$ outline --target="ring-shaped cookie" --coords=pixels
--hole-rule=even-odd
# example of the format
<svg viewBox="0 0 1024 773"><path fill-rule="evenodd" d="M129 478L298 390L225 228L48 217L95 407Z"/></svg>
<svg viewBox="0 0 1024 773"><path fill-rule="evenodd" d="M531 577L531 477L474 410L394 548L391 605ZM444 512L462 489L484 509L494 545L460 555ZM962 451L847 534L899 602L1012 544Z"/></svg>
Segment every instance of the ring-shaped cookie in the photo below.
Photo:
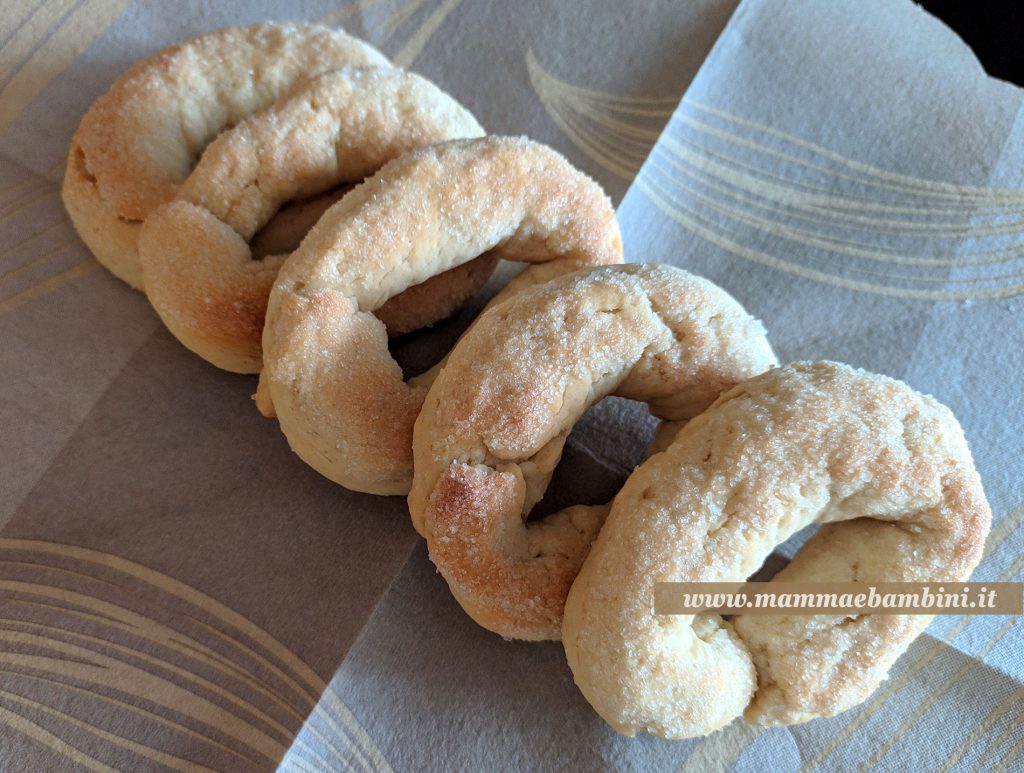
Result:
<svg viewBox="0 0 1024 773"><path fill-rule="evenodd" d="M275 412L288 441L299 456L325 476L349 488L379 494L407 494L412 480L412 429L430 379L420 378L405 382L400 368L388 352L385 329L372 312L398 292L495 249L506 259L534 263L508 285L499 297L583 266L621 262L622 244L613 208L600 186L548 147L520 138L491 137L454 141L415 151L391 162L329 209L283 266L270 296L263 339L264 368L257 402L263 412Z"/></svg>
<svg viewBox="0 0 1024 773"><path fill-rule="evenodd" d="M718 615L654 616L653 584L662 581L701 582L743 581L760 567L775 546L809 523L824 523L774 579L791 582L950 582L966 580L980 559L992 516L960 426L948 408L894 380L835 363L796 363L769 372L737 386L682 429L667 449L636 469L621 491L570 592L565 609L562 641L577 684L598 713L625 735L643 731L672 739L707 734L741 715L757 725L793 724L836 714L866 699L931 618L925 615L748 615L725 622Z"/></svg>
<svg viewBox="0 0 1024 773"><path fill-rule="evenodd" d="M414 429L414 480L409 499L413 524L426 537L431 557L462 607L481 625L508 638L559 639L565 597L601 525L608 506L576 506L527 523L529 511L544 494L571 428L592 405L611 394L647 403L655 416L675 426L706 409L721 393L777 364L763 329L730 295L710 282L669 266L631 264L584 270L531 289L486 312L455 347L427 395Z"/></svg>
<svg viewBox="0 0 1024 773"><path fill-rule="evenodd" d="M261 368L261 340L267 296L286 255L267 256L255 262L248 243L285 202L308 197L340 184L360 181L406 151L445 140L482 136L484 132L472 115L438 87L414 74L391 68L344 68L315 77L264 111L254 114L213 141L172 201L151 212L142 227L139 245L146 295L168 328L186 347L221 368L248 374ZM456 275L435 278L411 308L409 298L392 300L410 312L399 333L422 327L450 314L485 282L490 271L485 263L458 269Z"/></svg>
<svg viewBox="0 0 1024 773"><path fill-rule="evenodd" d="M138 228L150 211L173 197L209 141L225 128L266 107L299 83L319 74L348 65L389 67L387 59L374 48L340 31L316 25L262 24L227 28L173 45L133 65L88 109L72 139L62 192L64 203L80 237L103 265L129 285L142 290L142 274L137 252Z"/></svg>

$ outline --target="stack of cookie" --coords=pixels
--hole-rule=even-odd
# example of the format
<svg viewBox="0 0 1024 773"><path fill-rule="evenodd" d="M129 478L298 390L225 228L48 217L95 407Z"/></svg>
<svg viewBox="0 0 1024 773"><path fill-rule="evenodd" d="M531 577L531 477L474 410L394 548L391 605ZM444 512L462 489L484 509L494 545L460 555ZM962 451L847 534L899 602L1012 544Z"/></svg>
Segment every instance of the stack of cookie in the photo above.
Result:
<svg viewBox="0 0 1024 773"><path fill-rule="evenodd" d="M82 240L116 276L144 291L167 328L187 347L221 369L260 375L256 407L276 420L298 456L345 488L384 495L407 495L413 523L460 604L478 623L510 639L561 639L577 682L596 710L619 731L683 738L711 732L741 715L760 724L789 724L834 714L865 700L929 620L923 616L659 616L651 608L656 581L739 581L754 573L776 545L810 522L827 522L780 575L788 580L959 581L979 562L991 515L961 429L949 410L896 381L828 361L778 366L763 327L721 288L673 267L622 263L622 244L612 205L599 186L552 149L523 138L488 137L470 113L428 80L393 67L370 46L326 27L266 25L228 29L176 45L131 68L87 113L73 139L62 193ZM532 521L575 421L608 394L645 402L662 422L646 458L610 505L573 507ZM407 382L388 351L388 339L450 316L486 282L499 258L526 264L526 269L499 292L442 363Z"/></svg>

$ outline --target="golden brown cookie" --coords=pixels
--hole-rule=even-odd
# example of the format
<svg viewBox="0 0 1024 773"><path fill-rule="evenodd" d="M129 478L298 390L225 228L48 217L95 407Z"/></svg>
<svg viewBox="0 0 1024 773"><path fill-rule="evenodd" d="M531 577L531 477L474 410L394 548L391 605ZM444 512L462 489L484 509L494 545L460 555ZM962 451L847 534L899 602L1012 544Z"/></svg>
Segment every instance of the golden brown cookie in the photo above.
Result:
<svg viewBox="0 0 1024 773"><path fill-rule="evenodd" d="M284 203L322 192L344 182L358 182L407 150L450 139L482 136L484 132L472 115L438 87L416 75L392 68L344 68L314 77L265 110L251 116L213 140L173 200L150 213L141 230L139 248L147 296L171 332L191 350L221 368L238 372L258 372L261 366L261 339L267 296L286 255L270 255L254 261L249 242ZM448 315L488 277L461 274L454 278L475 281L466 289L449 279L449 288L434 283L423 296L405 302L406 329L417 329Z"/></svg>
<svg viewBox="0 0 1024 773"><path fill-rule="evenodd" d="M676 427L706 409L724 390L777 364L762 327L724 290L705 280L669 266L631 264L582 270L523 292L486 312L455 348L428 393L413 432L414 479L409 501L414 526L426 537L430 555L463 608L481 625L508 638L559 639L565 597L609 508L574 506L538 520L525 521L531 509L543 496L571 428L592 405L610 394L646 402L654 415Z"/></svg>
<svg viewBox="0 0 1024 773"><path fill-rule="evenodd" d="M412 428L430 378L404 381L400 368L388 352L386 330L372 312L403 290L496 249L504 258L533 264L502 291L507 294L582 266L621 262L622 244L611 203L598 185L548 147L523 139L492 137L450 142L415 151L392 162L329 209L282 268L271 294L263 337L264 361L258 404L264 412L274 411L294 451L314 468L347 488L381 494L407 494L412 478Z"/></svg>
<svg viewBox="0 0 1024 773"><path fill-rule="evenodd" d="M570 592L565 608L563 642L576 682L598 713L623 734L643 731L670 738L687 738L712 732L742 715L757 725L791 724L834 715L866 699L931 618L923 615L791 615L740 616L727 623L717 615L654 616L653 585L662 581L713 582L742 581L756 571L776 546L809 523L825 523L776 578L781 581L946 582L966 580L980 559L992 516L962 430L948 408L894 380L835 363L797 363L760 375L734 388L683 428L664 452L654 455L629 476Z"/></svg>
<svg viewBox="0 0 1024 773"><path fill-rule="evenodd" d="M224 129L265 108L296 85L323 72L348 65L388 67L388 60L372 47L340 31L316 25L262 24L228 28L178 43L130 67L86 113L72 139L63 188L63 201L81 238L104 266L131 286L142 289L142 276L137 253L138 228L150 211L173 198L179 185L185 180L208 142Z"/></svg>

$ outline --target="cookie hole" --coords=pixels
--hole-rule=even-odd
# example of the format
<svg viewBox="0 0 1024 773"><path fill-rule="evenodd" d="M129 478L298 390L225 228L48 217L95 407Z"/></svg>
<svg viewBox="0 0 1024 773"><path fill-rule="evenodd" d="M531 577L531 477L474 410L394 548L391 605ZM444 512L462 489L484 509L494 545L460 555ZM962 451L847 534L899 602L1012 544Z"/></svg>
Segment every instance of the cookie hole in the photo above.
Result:
<svg viewBox="0 0 1024 773"><path fill-rule="evenodd" d="M407 380L428 370L449 353L464 332L478 315L486 301L479 297L474 297L461 309L451 316L432 325L389 340L389 352L402 369L403 377Z"/></svg>
<svg viewBox="0 0 1024 773"><path fill-rule="evenodd" d="M261 260L271 255L288 255L298 247L309 231L329 208L343 197L355 185L343 183L321 194L289 202L282 206L270 221L254 235L250 243L253 260ZM258 180L254 184L258 186Z"/></svg>
<svg viewBox="0 0 1024 773"><path fill-rule="evenodd" d="M560 460L553 473L551 481L544 495L530 514L529 520L539 519L573 505L596 505L609 503L618 493L633 469L643 461L647 445L653 437L656 421L651 417L644 404L618 397L608 397L598 403L579 420L569 434Z"/></svg>
<svg viewBox="0 0 1024 773"><path fill-rule="evenodd" d="M500 260L496 269L480 291L475 294L463 307L447 318L427 327L390 339L389 352L402 368L403 377L407 380L428 370L450 352L466 329L479 315L485 305L523 268L522 264Z"/></svg>

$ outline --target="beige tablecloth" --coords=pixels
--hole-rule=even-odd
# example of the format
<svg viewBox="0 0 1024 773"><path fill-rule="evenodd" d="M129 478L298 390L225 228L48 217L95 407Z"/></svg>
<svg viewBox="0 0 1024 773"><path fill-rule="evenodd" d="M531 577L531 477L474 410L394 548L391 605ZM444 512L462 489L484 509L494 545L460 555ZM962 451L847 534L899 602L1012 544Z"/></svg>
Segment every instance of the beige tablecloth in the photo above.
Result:
<svg viewBox="0 0 1024 773"><path fill-rule="evenodd" d="M1024 130L1019 89L987 79L956 36L906 1L747 0L722 34L736 2L417 0L182 2L31 0L5 5L0 26L0 427L0 770L134 770L563 769L799 770L1022 769L1023 629L1018 618L939 618L866 705L831 720L761 732L740 722L706 739L684 742L619 737L594 714L575 688L560 645L507 642L476 627L454 603L408 522L404 500L349 493L321 478L291 454L275 423L259 417L250 401L255 379L222 373L188 353L165 331L142 297L103 271L74 234L57 194L68 141L81 115L129 63L173 41L230 24L303 18L341 25L452 92L494 133L526 134L552 145L599 180L618 202L629 259L676 263L722 283L764 321L782 359L834 357L900 378L950 404L965 424L997 518L979 577L1020 580L1024 534L1021 259L1024 212ZM544 507L608 500L638 459L652 423L635 405L611 399L594 410L574 432ZM473 310L395 347L406 363L421 366L444 350L471 317Z"/></svg>

